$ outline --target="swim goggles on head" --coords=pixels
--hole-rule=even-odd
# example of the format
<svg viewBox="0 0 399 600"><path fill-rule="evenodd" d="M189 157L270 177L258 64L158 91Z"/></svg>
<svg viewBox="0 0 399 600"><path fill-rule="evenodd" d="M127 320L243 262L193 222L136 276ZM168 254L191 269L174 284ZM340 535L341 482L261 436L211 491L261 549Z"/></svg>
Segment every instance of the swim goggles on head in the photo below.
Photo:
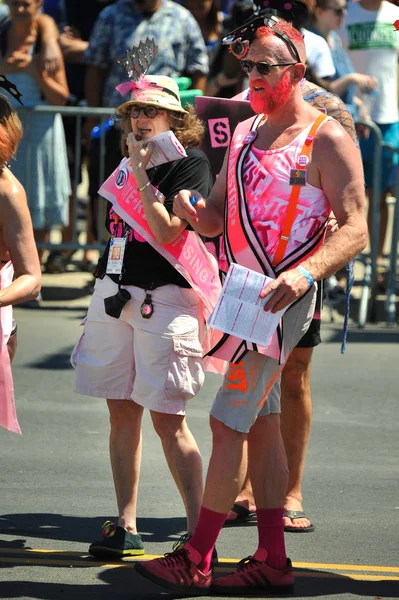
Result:
<svg viewBox="0 0 399 600"><path fill-rule="evenodd" d="M222 40L223 45L228 45L231 52L236 58L241 59L245 57L249 50L251 44L255 37L256 30L263 26L272 28L275 35L284 41L290 50L297 62L301 62L298 50L290 38L283 32L276 27L279 21L278 17L272 16L263 16L259 15L238 28L234 30Z"/></svg>

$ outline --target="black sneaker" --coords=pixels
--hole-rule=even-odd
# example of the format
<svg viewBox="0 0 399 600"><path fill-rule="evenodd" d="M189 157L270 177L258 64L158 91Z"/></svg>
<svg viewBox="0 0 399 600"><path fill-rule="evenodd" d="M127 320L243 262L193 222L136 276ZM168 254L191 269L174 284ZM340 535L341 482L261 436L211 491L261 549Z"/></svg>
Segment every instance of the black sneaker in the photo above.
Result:
<svg viewBox="0 0 399 600"><path fill-rule="evenodd" d="M192 536L192 535L188 533L184 533L186 534L181 535L179 539L173 544L172 549L173 551L177 551L183 549L186 544L188 543ZM218 561L218 554L216 548L217 547L214 547L212 555L211 563L211 567L213 568L217 565Z"/></svg>
<svg viewBox="0 0 399 600"><path fill-rule="evenodd" d="M95 557L114 557L136 556L145 554L144 546L140 535L131 533L119 526L115 526L111 521L106 521L103 526L101 532L103 539L92 543L89 548L89 554Z"/></svg>

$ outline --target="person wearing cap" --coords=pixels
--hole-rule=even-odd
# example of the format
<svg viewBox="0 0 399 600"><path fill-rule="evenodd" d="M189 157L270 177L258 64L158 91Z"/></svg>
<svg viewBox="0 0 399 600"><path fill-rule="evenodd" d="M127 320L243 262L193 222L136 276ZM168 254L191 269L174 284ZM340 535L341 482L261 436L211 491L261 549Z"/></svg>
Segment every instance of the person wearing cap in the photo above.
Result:
<svg viewBox="0 0 399 600"><path fill-rule="evenodd" d="M231 354L230 366L211 409L213 444L200 516L192 537L185 547L162 558L136 564L136 570L150 580L178 592L247 595L258 593L284 593L292 591L294 580L291 562L287 559L284 540L284 504L288 478L286 456L280 431L279 404L279 376L286 358L304 334L311 321L315 306L316 282L333 273L364 248L367 242L367 228L364 212L364 183L360 155L350 137L337 122L304 101L300 87L305 71L306 54L302 35L288 23L270 23L258 17L253 23L247 51L239 63L250 78L251 106L257 115L237 125L221 171L208 199L200 198L193 207L189 200L195 190L182 190L174 200L174 213L187 220L202 236L224 232L228 264L236 263L273 278L261 292L265 311L274 313L286 309L281 322L267 347L226 335L213 354ZM234 573L212 580L212 551L230 508L242 485L246 470L245 444L248 448L248 463L255 496L258 535L258 547L252 555L241 561ZM341 228L324 242L326 226L332 209Z"/></svg>
<svg viewBox="0 0 399 600"><path fill-rule="evenodd" d="M91 544L89 551L93 556L118 557L144 554L144 547L136 526L136 511L141 455L141 422L144 408L149 409L154 427L160 438L169 468L179 490L186 510L188 535L192 532L198 517L203 492L201 456L196 442L186 422L186 402L198 393L204 382L201 340L202 326L199 297L185 277L162 255L164 245L172 244L187 227L187 222L172 214L173 199L180 189L193 186L206 196L213 185L210 165L204 154L197 148L204 128L191 109L187 111L182 107L177 82L166 76L147 76L132 84L130 98L116 109L121 117L122 153L131 160L129 165L137 186L135 197L141 205L154 238L152 243L121 219L109 205L107 225L112 237L107 246L95 274L97 278L83 333L73 352L72 362L76 369L75 391L83 395L106 398L110 416L110 455L119 515L117 525L107 522L103 528L103 539ZM148 164L154 149L152 138L171 130L187 153L187 157L148 168ZM120 274L112 274L107 267L109 251L116 239L126 239ZM119 301L131 297L119 308L119 315L114 311Z"/></svg>
<svg viewBox="0 0 399 600"><path fill-rule="evenodd" d="M335 74L335 67L330 49L326 41L309 29L311 14L314 9L316 0L290 0L286 2L279 0L237 0L233 4L230 18L225 21L226 27L230 26L229 31L241 25L259 11L265 13L277 15L292 23L296 29L300 30L304 38L307 57L307 79L329 90L329 82ZM243 78L237 71L234 59L229 53L224 51L226 46L221 45L218 52L217 60L215 59L211 65L207 88L207 95L229 97L239 92L242 87Z"/></svg>

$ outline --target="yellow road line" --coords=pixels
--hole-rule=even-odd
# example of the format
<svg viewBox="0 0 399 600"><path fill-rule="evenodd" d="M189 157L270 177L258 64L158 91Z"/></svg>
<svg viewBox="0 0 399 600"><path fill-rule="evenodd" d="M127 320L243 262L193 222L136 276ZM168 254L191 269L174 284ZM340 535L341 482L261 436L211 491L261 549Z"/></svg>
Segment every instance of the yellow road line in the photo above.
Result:
<svg viewBox="0 0 399 600"><path fill-rule="evenodd" d="M39 558L28 558L8 557L0 556L0 563L13 564L19 565L54 566L62 568L66 565L75 567L94 568L132 568L136 560L145 560L142 556L123 561L110 563L98 561L92 559L74 560L68 560L68 556L63 559ZM399 577L392 576L360 574L343 573L316 571L308 572L295 570L296 577L319 578L331 579L343 577L355 580L380 581L399 581ZM229 572L230 568L218 566L215 570L218 572ZM312 563L299 563L293 567L300 565L300 568L311 568ZM326 565L317 562L318 568L332 568L331 565ZM155 558L158 555L147 555L146 559ZM384 570L390 567L382 567L380 572L387 572ZM378 568L373 567L372 569L367 568L367 570L377 571ZM79 555L79 553L71 552L69 555ZM345 569L351 565L344 565ZM227 561L221 560L222 564ZM359 567L357 564L352 567ZM228 559L229 563L233 559Z"/></svg>
<svg viewBox="0 0 399 600"><path fill-rule="evenodd" d="M0 547L0 556L3 552L6 554L21 554L26 553L49 554L62 554L68 556L85 556L85 555L89 556L87 552L79 552L60 550L41 549L25 548L14 548Z"/></svg>
<svg viewBox="0 0 399 600"><path fill-rule="evenodd" d="M392 566L360 565L325 563L299 562L293 562L294 568L317 569L322 569L366 572L399 573L399 567ZM2 554L62 554L67 559L70 557L76 557L91 559L90 555L86 552L82 552L59 550L44 549L24 548L16 548L0 547L0 561ZM159 555L146 554L142 556L132 557L125 557L124 561L149 560L163 556ZM242 559L236 558L219 558L219 563L234 564L238 563Z"/></svg>
<svg viewBox="0 0 399 600"><path fill-rule="evenodd" d="M293 562L293 566L297 568L313 568L318 569L318 568L339 570L362 571L373 571L391 573L399 573L399 567L383 566L354 565L342 564L313 563Z"/></svg>
<svg viewBox="0 0 399 600"><path fill-rule="evenodd" d="M133 568L134 562L106 563L91 561L72 561L52 560L28 559L8 558L0 559L0 563L4 562L8 564L14 564L34 566L50 566L63 568L66 565L73 567L92 568ZM316 578L325 579L336 579L344 577L347 579L369 581L395 581L399 582L399 577L383 575L350 574L350 573L321 572L313 571L314 572L295 571L296 577ZM226 572L230 572L229 568L216 567L215 571L219 573Z"/></svg>

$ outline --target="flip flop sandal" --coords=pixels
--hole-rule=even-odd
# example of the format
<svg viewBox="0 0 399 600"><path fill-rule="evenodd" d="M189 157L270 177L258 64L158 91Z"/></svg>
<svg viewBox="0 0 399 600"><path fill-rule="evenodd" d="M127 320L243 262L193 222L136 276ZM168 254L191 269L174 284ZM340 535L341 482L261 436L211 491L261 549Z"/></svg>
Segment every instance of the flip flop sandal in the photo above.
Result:
<svg viewBox="0 0 399 600"><path fill-rule="evenodd" d="M306 533L312 532L315 530L315 526L311 523L308 527L298 528L300 527L287 526L283 527L285 532ZM305 513L302 511L284 510L284 516L294 521L296 519L303 518L307 518Z"/></svg>
<svg viewBox="0 0 399 600"><path fill-rule="evenodd" d="M226 520L223 527L228 527L237 526L246 523L256 523L256 512L253 512L248 509L240 504L234 503L230 511L238 515L236 519L232 520Z"/></svg>

